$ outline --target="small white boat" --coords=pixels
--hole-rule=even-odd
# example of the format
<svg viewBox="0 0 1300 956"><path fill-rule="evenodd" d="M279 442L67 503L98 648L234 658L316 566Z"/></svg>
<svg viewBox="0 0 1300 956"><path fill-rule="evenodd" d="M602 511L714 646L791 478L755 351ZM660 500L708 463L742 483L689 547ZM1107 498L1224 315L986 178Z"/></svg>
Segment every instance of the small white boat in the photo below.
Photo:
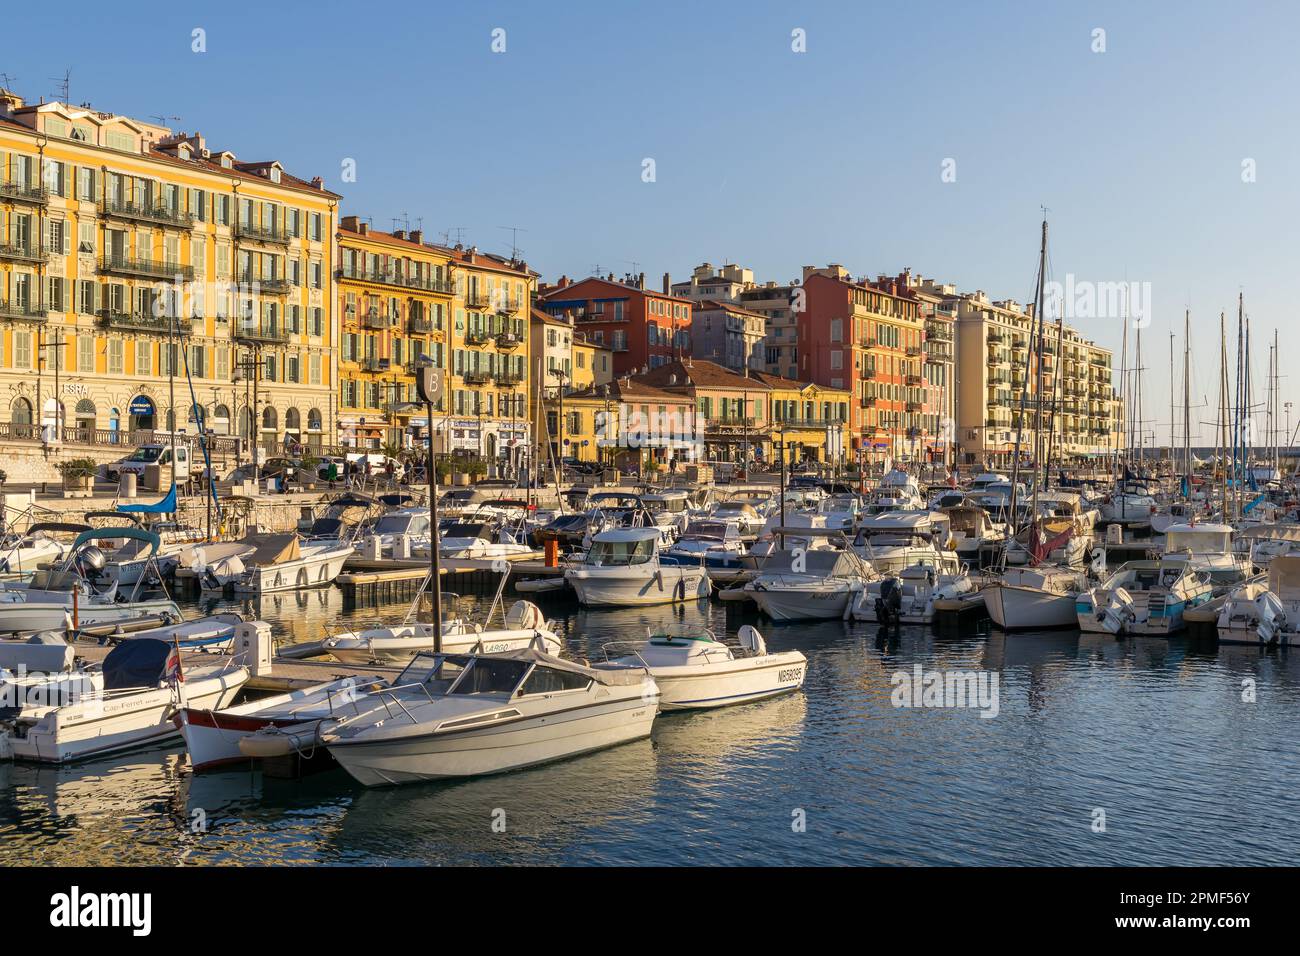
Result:
<svg viewBox="0 0 1300 956"><path fill-rule="evenodd" d="M1165 532L1165 560L1181 561L1194 571L1204 572L1215 586L1233 585L1243 582L1253 571L1249 555L1236 551L1233 542L1235 530L1231 525L1208 522L1170 525Z"/></svg>
<svg viewBox="0 0 1300 956"><path fill-rule="evenodd" d="M231 707L217 708L181 707L178 716L193 770L200 772L247 761L254 756L268 756L277 753L272 747L246 746L245 741L261 733L270 741L280 741L284 755L294 750L306 756L317 746L316 730L321 722L344 713L343 708L354 703L360 696L388 686L387 680L344 677L297 690Z"/></svg>
<svg viewBox="0 0 1300 956"><path fill-rule="evenodd" d="M749 571L744 562L747 549L739 531L734 522L706 518L692 520L678 539L664 553L666 557L672 558L683 564L700 562L714 583L732 583L748 575Z"/></svg>
<svg viewBox="0 0 1300 956"><path fill-rule="evenodd" d="M228 587L237 592L257 594L288 590L298 590L329 585L340 574L347 559L355 554L352 546L329 543L303 543L295 533L248 536L243 542L253 546L253 551L242 556L231 556L219 564L209 564L200 579L204 590L223 590Z"/></svg>
<svg viewBox="0 0 1300 956"><path fill-rule="evenodd" d="M861 520L852 549L881 574L896 573L919 563L937 563L946 556L956 556L946 548L949 524L947 516L927 511L892 511L878 513Z"/></svg>
<svg viewBox="0 0 1300 956"><path fill-rule="evenodd" d="M1221 605L1216 623L1219 642L1264 645L1300 646L1300 555L1289 554L1275 557L1270 564L1266 581L1250 581L1233 590Z"/></svg>
<svg viewBox="0 0 1300 956"><path fill-rule="evenodd" d="M886 624L892 619L905 624L931 624L942 605L946 607L952 603L972 600L978 589L965 564L950 554L934 558L928 558L877 580L868 582L850 605L848 614L854 620Z"/></svg>
<svg viewBox="0 0 1300 956"><path fill-rule="evenodd" d="M1147 486L1139 482L1126 481L1121 483L1117 490L1103 498L1100 504L1100 517L1103 522L1120 524L1128 528L1145 528L1151 526L1152 517L1158 510L1156 499Z"/></svg>
<svg viewBox="0 0 1300 956"><path fill-rule="evenodd" d="M987 511L973 504L964 504L942 509L949 519L951 542L958 557L962 560L973 564L978 561L982 552L997 548L1005 542L1006 534L1004 528L995 525Z"/></svg>
<svg viewBox="0 0 1300 956"><path fill-rule="evenodd" d="M180 733L174 718L178 704L192 704L199 707L218 708L230 703L249 677L248 669L228 658L227 663L186 667L179 682L169 685L167 672L175 647L159 640L130 640L117 645L103 661L101 689L59 706L24 706L0 720L0 733L5 735L13 758L48 763L63 763L166 741Z"/></svg>
<svg viewBox="0 0 1300 956"><path fill-rule="evenodd" d="M743 590L769 618L778 622L821 619L842 619L851 602L877 574L850 549L821 546L808 548L798 547L779 549L767 558L762 568ZM808 529L788 529L797 534L809 535Z"/></svg>
<svg viewBox="0 0 1300 956"><path fill-rule="evenodd" d="M675 563L660 553L660 530L655 527L613 529L595 534L582 563L565 570L565 578L574 589L581 604L592 606L640 606L688 601L708 597L712 589L708 574L698 562Z"/></svg>
<svg viewBox="0 0 1300 956"><path fill-rule="evenodd" d="M649 631L644 642L612 642L604 647L608 666L643 668L653 677L660 690L660 709L664 711L706 709L760 700L797 690L803 685L806 669L806 657L799 651L771 653L756 628L746 625L738 632L739 652L716 638L711 630L674 622L664 629Z"/></svg>
<svg viewBox="0 0 1300 956"><path fill-rule="evenodd" d="M473 559L517 557L531 555L535 551L529 546L518 542L497 522L461 520L452 522L439 529L439 553L443 559ZM412 557L427 557L429 552L427 541L423 546L412 548Z"/></svg>
<svg viewBox="0 0 1300 956"><path fill-rule="evenodd" d="M582 666L529 649L497 655L417 655L391 687L366 695L354 704L354 714L321 727L320 741L343 768L364 786L375 786L490 774L528 767L648 737L658 711L659 689L646 669L637 668L600 669Z"/></svg>
<svg viewBox="0 0 1300 956"><path fill-rule="evenodd" d="M987 610L994 624L1004 630L1028 630L1075 626L1077 621L1075 596L1088 587L1085 573L1075 569L1045 565L1034 567L1010 567L1005 569L999 578L982 589Z"/></svg>
<svg viewBox="0 0 1300 956"><path fill-rule="evenodd" d="M443 652L451 653L478 653L489 654L532 647L547 653L559 655L563 644L539 608L529 601L516 601L506 614L503 628L494 629L445 614L441 634ZM428 623L406 623L329 636L320 646L341 662L352 664L379 663L407 663L415 654L434 650L433 626Z"/></svg>
<svg viewBox="0 0 1300 956"><path fill-rule="evenodd" d="M1214 590L1204 574L1191 570L1184 562L1148 561L1132 561L1121 566L1099 586L1079 593L1076 599L1076 612L1079 629L1086 633L1103 633L1165 636L1180 631L1185 627L1184 612L1211 600Z"/></svg>
<svg viewBox="0 0 1300 956"><path fill-rule="evenodd" d="M6 535L4 540L0 542L0 574L28 576L42 565L60 562L72 550L74 537L89 529L89 525L58 522L34 522L25 532Z"/></svg>

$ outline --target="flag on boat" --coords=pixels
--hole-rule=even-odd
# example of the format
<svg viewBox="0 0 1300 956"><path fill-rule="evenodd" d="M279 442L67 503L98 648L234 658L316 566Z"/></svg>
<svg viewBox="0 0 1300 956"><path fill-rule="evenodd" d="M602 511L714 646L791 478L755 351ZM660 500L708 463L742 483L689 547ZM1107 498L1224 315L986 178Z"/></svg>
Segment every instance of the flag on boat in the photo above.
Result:
<svg viewBox="0 0 1300 956"><path fill-rule="evenodd" d="M166 661L164 670L165 680L169 683L176 684L184 682L179 645L178 640L175 641Z"/></svg>

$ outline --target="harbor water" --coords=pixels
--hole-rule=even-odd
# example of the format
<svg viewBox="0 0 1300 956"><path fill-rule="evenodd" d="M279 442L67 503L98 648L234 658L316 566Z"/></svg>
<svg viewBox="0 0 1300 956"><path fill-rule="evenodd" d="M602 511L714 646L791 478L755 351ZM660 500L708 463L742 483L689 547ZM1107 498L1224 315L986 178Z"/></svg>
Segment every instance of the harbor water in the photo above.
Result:
<svg viewBox="0 0 1300 956"><path fill-rule="evenodd" d="M267 778L249 769L193 775L181 746L145 750L63 768L0 764L0 863L7 865L190 864L1137 864L1292 864L1298 858L1300 767L1294 759L1294 733L1300 722L1300 655L1199 643L1187 638L1125 640L1067 632L1004 635L983 623L952 630L909 627L886 639L876 625L829 622L774 626L745 606L708 601L677 607L589 611L555 598L540 601L574 656L600 660L602 643L642 636L646 627L686 619L732 635L744 623L757 625L773 650L798 649L810 659L803 692L749 706L658 718L651 739L543 767L465 782L364 790L339 769L295 781ZM405 603L348 611L338 589L267 595L258 604L209 603L191 613L235 609L269 620L285 643L316 640L330 632L402 619ZM997 678L996 715L989 708L895 707L897 675L913 675L918 664L924 672L984 672Z"/></svg>

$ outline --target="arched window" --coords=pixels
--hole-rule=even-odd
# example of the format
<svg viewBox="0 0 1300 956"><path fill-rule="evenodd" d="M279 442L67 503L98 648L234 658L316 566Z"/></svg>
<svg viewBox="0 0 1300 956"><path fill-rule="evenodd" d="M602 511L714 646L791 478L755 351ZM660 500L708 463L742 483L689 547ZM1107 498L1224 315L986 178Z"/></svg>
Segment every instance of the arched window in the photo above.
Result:
<svg viewBox="0 0 1300 956"><path fill-rule="evenodd" d="M322 428L322 416L319 409L313 408L308 412L308 430L313 431L320 431Z"/></svg>
<svg viewBox="0 0 1300 956"><path fill-rule="evenodd" d="M13 402L11 414L11 423L18 425L31 425L33 420L32 417L32 404L26 399L20 397Z"/></svg>
<svg viewBox="0 0 1300 956"><path fill-rule="evenodd" d="M300 412L295 408L291 407L286 411L285 418L285 428L286 432L296 432L300 430Z"/></svg>
<svg viewBox="0 0 1300 956"><path fill-rule="evenodd" d="M278 415L276 410L273 406L268 406L263 410L262 423L263 430L273 430L277 429L278 421Z"/></svg>
<svg viewBox="0 0 1300 956"><path fill-rule="evenodd" d="M97 411L95 403L88 399L80 399L75 406L75 414L78 419L89 418L95 418Z"/></svg>
<svg viewBox="0 0 1300 956"><path fill-rule="evenodd" d="M222 434L229 434L231 429L230 412L228 406L220 404L215 407L212 417L212 425L214 432Z"/></svg>

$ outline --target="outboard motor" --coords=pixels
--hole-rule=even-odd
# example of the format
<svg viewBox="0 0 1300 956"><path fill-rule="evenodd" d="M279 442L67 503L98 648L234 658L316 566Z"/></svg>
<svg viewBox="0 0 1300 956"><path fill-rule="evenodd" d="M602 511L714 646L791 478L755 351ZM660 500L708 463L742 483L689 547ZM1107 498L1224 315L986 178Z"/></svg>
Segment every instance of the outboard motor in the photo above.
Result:
<svg viewBox="0 0 1300 956"><path fill-rule="evenodd" d="M901 589L899 580L894 577L886 577L881 581L880 592L875 603L875 610L878 623L889 628L897 628L900 622L901 612Z"/></svg>
<svg viewBox="0 0 1300 956"><path fill-rule="evenodd" d="M106 564L106 558L103 551L98 546L90 545L79 552L75 560L76 565L82 575L89 580L94 580L102 574Z"/></svg>

